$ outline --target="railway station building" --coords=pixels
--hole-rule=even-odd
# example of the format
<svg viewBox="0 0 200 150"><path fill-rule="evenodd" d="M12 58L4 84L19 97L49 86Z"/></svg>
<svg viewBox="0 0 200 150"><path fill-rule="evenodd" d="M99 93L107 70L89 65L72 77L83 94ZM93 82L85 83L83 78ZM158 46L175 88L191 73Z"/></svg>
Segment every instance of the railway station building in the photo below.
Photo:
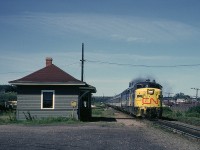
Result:
<svg viewBox="0 0 200 150"><path fill-rule="evenodd" d="M84 121L91 119L91 99L92 93L96 93L96 88L90 85L75 78L58 67L52 63L53 59L51 58L46 58L46 65L45 67L26 76L16 80L8 82L13 85L17 86L17 103L16 116L17 120L36 119L46 118L51 117L72 117Z"/></svg>

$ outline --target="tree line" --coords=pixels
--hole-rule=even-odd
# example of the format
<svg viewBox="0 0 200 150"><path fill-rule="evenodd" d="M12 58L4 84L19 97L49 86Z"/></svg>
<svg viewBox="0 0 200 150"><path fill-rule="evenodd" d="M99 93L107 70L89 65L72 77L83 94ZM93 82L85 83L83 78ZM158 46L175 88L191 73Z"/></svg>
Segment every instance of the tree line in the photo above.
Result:
<svg viewBox="0 0 200 150"><path fill-rule="evenodd" d="M9 101L17 101L17 90L16 86L6 85L0 85L0 111L7 109L5 107L5 103L7 103Z"/></svg>

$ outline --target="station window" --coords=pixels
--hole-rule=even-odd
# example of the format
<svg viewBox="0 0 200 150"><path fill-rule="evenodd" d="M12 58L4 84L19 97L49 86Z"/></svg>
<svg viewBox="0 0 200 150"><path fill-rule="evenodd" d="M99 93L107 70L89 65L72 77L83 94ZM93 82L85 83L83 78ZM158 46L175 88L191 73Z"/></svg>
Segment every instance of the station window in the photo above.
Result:
<svg viewBox="0 0 200 150"><path fill-rule="evenodd" d="M41 95L41 109L54 109L54 105L55 95L55 91L53 90L42 90Z"/></svg>

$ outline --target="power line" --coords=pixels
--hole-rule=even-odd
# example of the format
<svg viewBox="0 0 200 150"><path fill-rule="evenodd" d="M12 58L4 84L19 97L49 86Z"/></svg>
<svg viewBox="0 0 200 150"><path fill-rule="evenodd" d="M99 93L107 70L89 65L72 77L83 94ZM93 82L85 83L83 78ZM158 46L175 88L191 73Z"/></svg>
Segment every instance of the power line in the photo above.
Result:
<svg viewBox="0 0 200 150"><path fill-rule="evenodd" d="M91 60L87 60L85 61L90 62L104 64L114 65L123 66L138 67L154 68L169 68L184 67L193 67L200 66L200 64L189 64L175 65L140 65L142 64L138 65L130 64L125 64L112 62L100 61Z"/></svg>
<svg viewBox="0 0 200 150"><path fill-rule="evenodd" d="M0 74L19 74L24 73L33 72L35 71L20 71L22 72L18 71L19 72L15 71L17 72L0 72ZM80 62L76 62L69 64L63 66L71 66L76 64L80 64Z"/></svg>
<svg viewBox="0 0 200 150"><path fill-rule="evenodd" d="M1 74L17 74L20 73L18 74L22 73L33 72L31 71L25 71L21 72L4 72L0 73Z"/></svg>
<svg viewBox="0 0 200 150"><path fill-rule="evenodd" d="M139 64L139 65L130 64L126 64L111 62L104 61L92 60L85 60L83 61L89 62L103 64L113 65L122 66L138 67L154 68L170 68L185 67L196 67L200 66L200 64L189 64L173 65L143 65ZM32 71L23 71L21 72L0 72L0 74L16 74L21 73L34 72ZM80 64L80 62L75 62L70 64L64 65L67 66L72 66L70 65Z"/></svg>

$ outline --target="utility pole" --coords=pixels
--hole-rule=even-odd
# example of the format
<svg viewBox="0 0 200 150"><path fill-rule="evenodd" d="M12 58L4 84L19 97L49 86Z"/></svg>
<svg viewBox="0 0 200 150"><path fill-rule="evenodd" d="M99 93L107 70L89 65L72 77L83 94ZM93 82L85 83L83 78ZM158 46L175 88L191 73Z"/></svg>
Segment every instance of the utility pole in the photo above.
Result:
<svg viewBox="0 0 200 150"><path fill-rule="evenodd" d="M198 92L200 89L198 88L190 88L196 90L196 101L198 101Z"/></svg>
<svg viewBox="0 0 200 150"><path fill-rule="evenodd" d="M174 94L169 92L168 92L164 92L168 95L168 106L169 104L169 98L171 94Z"/></svg>
<svg viewBox="0 0 200 150"><path fill-rule="evenodd" d="M83 83L84 79L84 60L85 62L84 57L84 43L82 43L82 60L80 60L82 64L81 67L81 80Z"/></svg>
<svg viewBox="0 0 200 150"><path fill-rule="evenodd" d="M168 92L164 92L168 95L169 98L171 94L174 94L169 92Z"/></svg>

